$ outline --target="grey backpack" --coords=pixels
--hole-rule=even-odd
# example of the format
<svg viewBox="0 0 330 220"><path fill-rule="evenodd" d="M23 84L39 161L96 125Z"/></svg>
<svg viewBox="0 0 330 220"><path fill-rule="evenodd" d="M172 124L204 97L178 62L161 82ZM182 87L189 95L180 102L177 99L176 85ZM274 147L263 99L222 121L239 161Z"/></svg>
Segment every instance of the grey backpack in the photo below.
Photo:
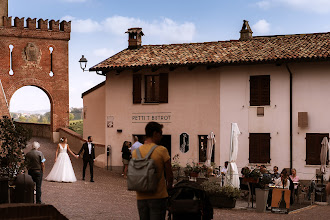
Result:
<svg viewBox="0 0 330 220"><path fill-rule="evenodd" d="M152 192L156 191L158 184L159 179L157 173L156 166L153 159L149 158L152 153L154 150L158 145L154 145L150 150L147 155L143 158L142 159L141 154L139 148L136 149L137 154L137 158L132 158L129 162L128 166L127 179L127 184L128 190L132 191L145 192Z"/></svg>

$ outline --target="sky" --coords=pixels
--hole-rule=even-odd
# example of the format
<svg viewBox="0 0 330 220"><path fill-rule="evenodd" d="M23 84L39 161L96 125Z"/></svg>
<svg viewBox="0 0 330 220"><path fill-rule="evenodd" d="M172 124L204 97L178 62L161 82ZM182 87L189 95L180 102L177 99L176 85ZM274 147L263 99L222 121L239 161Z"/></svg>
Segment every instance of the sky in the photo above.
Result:
<svg viewBox="0 0 330 220"><path fill-rule="evenodd" d="M126 48L128 43L127 29L133 27L141 27L145 35L142 39L142 45L146 45L201 42L217 41L238 40L240 31L244 20L248 20L254 36L277 35L311 33L330 32L330 0L165 0L75 0L9 0L9 16L15 17L38 18L71 21L72 29L69 45L69 87L70 107L83 107L82 93L104 81L105 77L92 72L82 71L78 62L82 54L88 59L87 68L91 67ZM39 89L29 86L17 90L9 104L11 112L22 110L41 110L50 108L49 98Z"/></svg>

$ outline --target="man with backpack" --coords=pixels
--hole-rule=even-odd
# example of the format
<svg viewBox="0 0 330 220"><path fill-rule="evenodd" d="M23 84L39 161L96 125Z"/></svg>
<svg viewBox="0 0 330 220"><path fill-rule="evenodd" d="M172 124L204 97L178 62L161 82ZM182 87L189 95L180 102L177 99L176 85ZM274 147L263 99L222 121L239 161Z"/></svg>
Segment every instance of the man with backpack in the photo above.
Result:
<svg viewBox="0 0 330 220"><path fill-rule="evenodd" d="M146 138L144 144L138 148L139 150L133 151L132 156L132 160L140 158L145 158L151 152L149 158L152 159L155 166L157 179L156 186L154 190L150 191L147 190L143 192L136 190L137 198L137 203L139 214L140 220L159 219L165 219L166 213L166 207L168 194L167 189L172 188L173 180L173 175L171 166L170 157L167 149L163 146L158 145L162 138L162 131L163 125L156 122L150 122L145 126Z"/></svg>

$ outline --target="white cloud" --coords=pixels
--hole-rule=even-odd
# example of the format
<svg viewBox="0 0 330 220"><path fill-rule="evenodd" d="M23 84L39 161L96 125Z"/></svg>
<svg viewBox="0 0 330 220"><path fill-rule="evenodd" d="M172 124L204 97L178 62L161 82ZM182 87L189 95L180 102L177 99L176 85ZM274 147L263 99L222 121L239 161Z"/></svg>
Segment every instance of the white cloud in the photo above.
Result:
<svg viewBox="0 0 330 220"><path fill-rule="evenodd" d="M196 33L196 29L194 23L189 22L179 23L172 20L168 18L164 18L161 20L156 20L151 22L142 20L137 18L118 16L114 16L107 18L103 21L99 22L89 19L83 20L77 19L71 16L65 16L62 20L72 20L72 32L90 33L91 32L104 32L115 35L120 37L124 36L128 28L137 27L143 28L143 31L148 38L149 39L154 42L161 43L170 43L191 42Z"/></svg>
<svg viewBox="0 0 330 220"><path fill-rule="evenodd" d="M257 6L264 9L268 9L272 7L281 7L279 6L289 7L295 10L300 10L313 12L320 13L330 13L330 1L328 0L312 0L314 1L308 0L263 0L258 2L257 1Z"/></svg>
<svg viewBox="0 0 330 220"><path fill-rule="evenodd" d="M76 19L75 17L70 16L66 16L60 19L62 20L71 21L71 24L72 32L87 33L94 32L102 30L102 29L99 23L90 19L86 19L84 20L80 19Z"/></svg>
<svg viewBox="0 0 330 220"><path fill-rule="evenodd" d="M266 34L270 32L270 25L266 20L262 19L263 20L260 20L255 24L252 26L252 31L256 34Z"/></svg>
<svg viewBox="0 0 330 220"><path fill-rule="evenodd" d="M95 56L100 58L103 59L109 58L110 56L114 55L115 51L113 49L103 48L99 48L101 49L97 49L93 51L93 53Z"/></svg>

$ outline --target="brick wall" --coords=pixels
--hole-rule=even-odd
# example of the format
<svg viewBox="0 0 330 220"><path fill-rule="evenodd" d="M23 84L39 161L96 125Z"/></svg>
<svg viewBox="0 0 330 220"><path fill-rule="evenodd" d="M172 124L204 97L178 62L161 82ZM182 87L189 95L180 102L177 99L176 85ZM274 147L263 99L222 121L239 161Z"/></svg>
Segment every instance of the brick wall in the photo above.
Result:
<svg viewBox="0 0 330 220"><path fill-rule="evenodd" d="M49 98L51 107L51 132L57 131L61 127L66 127L69 123L69 99L68 54L68 41L70 40L71 22L38 19L26 19L26 26L24 26L24 18L14 18L14 26L12 26L12 17L3 17L3 26L0 26L0 78L9 104L12 96L18 89L24 86L36 86L45 92ZM6 105L0 97L0 115L6 114ZM14 75L9 75L11 63ZM9 45L13 45L12 56L10 60L11 55ZM50 47L53 48L51 59ZM53 76L49 75L52 68Z"/></svg>

